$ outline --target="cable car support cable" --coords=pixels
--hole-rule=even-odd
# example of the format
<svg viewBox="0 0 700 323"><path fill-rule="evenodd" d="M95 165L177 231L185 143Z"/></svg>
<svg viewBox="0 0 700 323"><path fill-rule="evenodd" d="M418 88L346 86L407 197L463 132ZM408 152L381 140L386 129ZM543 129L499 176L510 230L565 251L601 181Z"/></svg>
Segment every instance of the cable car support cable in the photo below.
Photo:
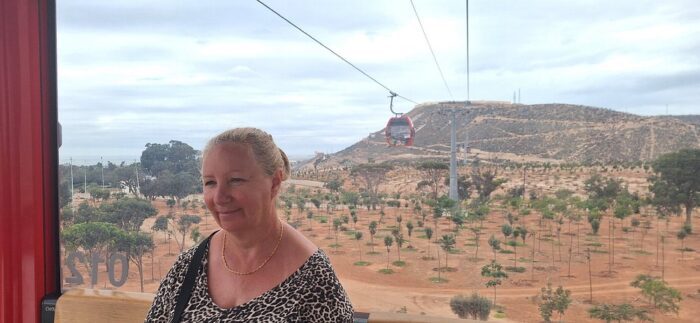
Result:
<svg viewBox="0 0 700 323"><path fill-rule="evenodd" d="M429 39L421 21L416 8L414 4L413 0L410 1L410 2L419 24L425 39L433 58L440 75L442 79L443 83L449 94L451 99L453 99L453 96L438 62L438 61L431 45Z"/></svg>
<svg viewBox="0 0 700 323"><path fill-rule="evenodd" d="M260 0L255 0L259 3L275 14L295 28L314 41L318 44L323 47L342 60L367 77L388 91L392 96L396 96L415 104L419 104L418 103L410 99L396 93L386 86L343 57L321 42L298 26L282 15L266 4Z"/></svg>

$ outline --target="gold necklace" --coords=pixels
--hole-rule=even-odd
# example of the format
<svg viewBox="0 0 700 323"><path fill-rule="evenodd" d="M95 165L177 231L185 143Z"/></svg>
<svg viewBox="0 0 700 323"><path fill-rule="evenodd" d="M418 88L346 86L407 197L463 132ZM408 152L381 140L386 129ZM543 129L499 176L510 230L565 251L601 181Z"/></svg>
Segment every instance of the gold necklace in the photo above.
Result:
<svg viewBox="0 0 700 323"><path fill-rule="evenodd" d="M230 268L226 260L225 254L227 233L224 229L224 235L222 251L222 259L224 267L228 272L238 275L249 275L255 273L268 263L268 262L275 254L280 244L284 230L284 226L281 221L279 221L281 228L280 233L276 244L271 254L265 259L263 263L253 270L248 272L239 272L234 270Z"/></svg>

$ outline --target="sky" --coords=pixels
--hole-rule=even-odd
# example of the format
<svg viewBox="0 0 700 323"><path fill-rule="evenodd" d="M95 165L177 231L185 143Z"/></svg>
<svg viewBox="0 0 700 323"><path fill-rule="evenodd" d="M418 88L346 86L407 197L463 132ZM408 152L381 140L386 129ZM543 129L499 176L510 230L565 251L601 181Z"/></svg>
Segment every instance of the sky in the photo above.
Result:
<svg viewBox="0 0 700 323"><path fill-rule="evenodd" d="M390 116L388 91L364 76L254 0L198 1L125 1L64 0L57 3L59 121L64 132L59 162L94 163L100 159L130 163L138 159L146 144L179 140L201 150L208 138L232 127L251 126L266 130L293 159L338 151L383 128ZM601 107L641 115L700 114L700 7L695 0L648 1L540 0L471 1L469 7L469 100L511 100L518 90L522 104L567 103ZM393 91L417 103L467 99L467 49L465 0L413 0L414 4L444 76L443 82L409 0L262 0L284 16ZM396 98L395 110L408 113L416 104Z"/></svg>

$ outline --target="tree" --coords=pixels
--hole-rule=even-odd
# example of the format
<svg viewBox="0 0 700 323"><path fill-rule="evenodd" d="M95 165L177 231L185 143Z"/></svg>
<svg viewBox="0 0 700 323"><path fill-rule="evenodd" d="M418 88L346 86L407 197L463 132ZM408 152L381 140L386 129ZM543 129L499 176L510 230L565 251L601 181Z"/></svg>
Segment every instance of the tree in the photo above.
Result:
<svg viewBox="0 0 700 323"><path fill-rule="evenodd" d="M333 226L335 234L335 250L337 253L338 243L338 235L340 228L342 224L342 220L338 218L335 218L333 221Z"/></svg>
<svg viewBox="0 0 700 323"><path fill-rule="evenodd" d="M324 187L329 189L332 192L339 192L342 187L344 182L342 179L334 178L324 184Z"/></svg>
<svg viewBox="0 0 700 323"><path fill-rule="evenodd" d="M492 234L488 241L489 246L491 247L493 251L494 257L493 261L496 261L496 253L499 249L500 251L500 241L493 235Z"/></svg>
<svg viewBox="0 0 700 323"><path fill-rule="evenodd" d="M386 180L386 174L394 168L390 165L385 163L378 164L373 163L369 164L361 164L354 167L351 171L350 176L357 177L359 176L365 187L365 190L368 194L369 201L368 206L371 205L372 208L376 210L376 206L378 203L378 188L380 184Z"/></svg>
<svg viewBox="0 0 700 323"><path fill-rule="evenodd" d="M507 181L506 179L496 178L498 172L489 170L485 170L480 172L475 171L471 176L472 182L479 195L479 200L484 201L488 200L492 192L494 191L501 185Z"/></svg>
<svg viewBox="0 0 700 323"><path fill-rule="evenodd" d="M634 307L632 304L624 303L619 305L611 304L604 304L596 305L589 309L588 312L590 317L602 320L608 323L615 321L619 322L626 321L632 321L636 319L642 321L653 321L648 315L648 311L644 309Z"/></svg>
<svg viewBox="0 0 700 323"><path fill-rule="evenodd" d="M393 238L390 236L385 236L384 239L384 244L387 250L387 271L389 268L390 257L389 259L390 252L390 249L393 243Z"/></svg>
<svg viewBox="0 0 700 323"><path fill-rule="evenodd" d="M410 237L411 239L412 232L414 228L413 222L409 220L408 222L407 220L406 226L408 235L409 239L408 237L409 248L411 248Z"/></svg>
<svg viewBox="0 0 700 323"><path fill-rule="evenodd" d="M509 236L513 233L513 228L508 224L503 224L501 227L501 231L503 234L505 239L507 240Z"/></svg>
<svg viewBox="0 0 700 323"><path fill-rule="evenodd" d="M169 219L165 216L161 216L157 217L153 224L151 228L154 231L167 232L168 230L168 225Z"/></svg>
<svg viewBox="0 0 700 323"><path fill-rule="evenodd" d="M173 173L187 172L194 176L199 176L199 163L197 157L199 152L187 144L176 140L172 140L167 144L149 143L145 145L146 149L142 152L140 160L142 168L149 174L153 176L157 176L163 171L168 170Z"/></svg>
<svg viewBox="0 0 700 323"><path fill-rule="evenodd" d="M362 239L363 235L363 233L359 231L356 231L354 234L354 238L357 242L358 243L358 247L360 258L360 263L362 260L362 253L360 241Z"/></svg>
<svg viewBox="0 0 700 323"><path fill-rule="evenodd" d="M692 211L700 202L700 177L696 175L700 172L700 149L684 149L676 152L663 155L653 162L652 166L655 174L650 179L650 190L653 194L657 202L662 200L669 205L684 205L686 218L685 223L691 226Z"/></svg>
<svg viewBox="0 0 700 323"><path fill-rule="evenodd" d="M543 320L548 323L551 322L551 317L555 311L559 313L559 321L572 301L570 296L572 291L566 290L560 285L554 292L551 287L551 283L548 283L547 286L542 288L541 291L539 309Z"/></svg>
<svg viewBox="0 0 700 323"><path fill-rule="evenodd" d="M394 237L396 243L397 249L398 261L401 261L400 255L400 251L405 240L403 237L402 233L399 230L395 229L393 231L392 229L392 234Z"/></svg>
<svg viewBox="0 0 700 323"><path fill-rule="evenodd" d="M136 265L139 272L140 284L140 288L141 292L144 292L143 281L144 281L143 274L143 256L154 248L154 245L152 236L146 233L140 232L134 232L118 231L115 238L116 241L117 251L125 252L129 260Z"/></svg>
<svg viewBox="0 0 700 323"><path fill-rule="evenodd" d="M446 175L449 170L449 164L442 162L432 160L434 161L425 161L418 164L416 168L423 174L424 178L426 178L424 183L431 186L432 198L438 199L438 192L440 183L442 178Z"/></svg>
<svg viewBox="0 0 700 323"><path fill-rule="evenodd" d="M654 307L663 312L668 312L670 311L678 314L679 306L678 304L682 299L681 295L679 291L667 285L667 283L663 281L647 275L638 275L635 280L630 283L630 286L640 288L642 293Z"/></svg>
<svg viewBox="0 0 700 323"><path fill-rule="evenodd" d="M430 243L433 233L433 232L432 228L425 228L425 230L424 232L428 241L428 257L430 257Z"/></svg>
<svg viewBox="0 0 700 323"><path fill-rule="evenodd" d="M377 222L375 221L371 221L369 224L369 231L371 239L371 244L372 252L374 252L374 245L373 238L377 231Z"/></svg>
<svg viewBox="0 0 700 323"><path fill-rule="evenodd" d="M197 224L201 221L201 217L194 215L183 215L177 220L176 227L177 232L181 234L181 242L176 240L180 248L181 254L184 250L185 246L185 239L190 230L191 226Z"/></svg>
<svg viewBox="0 0 700 323"><path fill-rule="evenodd" d="M684 259L684 255L685 249L684 244L684 240L687 236L688 234L686 230L682 229L677 233L676 237L681 241L681 250L682 256L681 254L681 259Z"/></svg>
<svg viewBox="0 0 700 323"><path fill-rule="evenodd" d="M133 232L139 231L145 219L157 215L157 211L155 207L153 207L150 201L136 198L123 198L110 203L102 204L100 208L102 215L101 219L105 222L113 223L123 230Z"/></svg>
<svg viewBox="0 0 700 323"><path fill-rule="evenodd" d="M462 319L467 319L471 316L474 320L479 319L483 321L488 320L492 305L491 301L484 297L479 296L477 293L473 293L469 298L463 295L457 295L451 298L450 303L450 309Z"/></svg>
<svg viewBox="0 0 700 323"><path fill-rule="evenodd" d="M61 232L64 245L68 250L75 250L82 249L87 255L89 260L85 262L92 277L96 277L97 273L97 268L92 265L97 264L101 255L107 252L113 246L120 230L115 224L100 222L87 222L75 224L65 229ZM90 261L95 258L98 261ZM93 287L91 279L90 287Z"/></svg>
<svg viewBox="0 0 700 323"><path fill-rule="evenodd" d="M445 269L449 268L448 263L448 255L452 250L454 246L456 243L455 236L451 234L447 235L443 235L441 239L440 238L439 243L441 247L445 253Z"/></svg>
<svg viewBox="0 0 700 323"><path fill-rule="evenodd" d="M491 263L482 267L481 274L482 277L486 277L488 280L485 285L488 288L494 288L494 299L493 303L496 307L496 289L498 285L501 285L503 279L509 276L502 270L502 266L495 261L492 261Z"/></svg>

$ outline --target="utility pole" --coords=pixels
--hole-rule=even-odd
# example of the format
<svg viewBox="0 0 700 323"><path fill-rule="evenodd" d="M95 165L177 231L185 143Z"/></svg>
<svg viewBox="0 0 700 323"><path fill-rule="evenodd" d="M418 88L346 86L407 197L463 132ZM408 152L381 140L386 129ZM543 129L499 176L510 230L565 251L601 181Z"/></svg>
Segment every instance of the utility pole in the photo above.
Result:
<svg viewBox="0 0 700 323"><path fill-rule="evenodd" d="M138 169L138 165L135 160L134 162L136 174L136 183L137 189L136 196L139 197L140 197L140 185Z"/></svg>
<svg viewBox="0 0 700 323"><path fill-rule="evenodd" d="M102 182L102 186L103 190L105 188L104 175L104 169L103 158L102 156L100 157L101 171Z"/></svg>
<svg viewBox="0 0 700 323"><path fill-rule="evenodd" d="M458 202L459 198L457 184L456 146L456 112L453 108L451 115L451 143L450 147L451 151L450 158L450 181L449 198Z"/></svg>
<svg viewBox="0 0 700 323"><path fill-rule="evenodd" d="M74 206L74 182L72 164L72 158L70 158L70 167L71 185L71 207L73 210Z"/></svg>

